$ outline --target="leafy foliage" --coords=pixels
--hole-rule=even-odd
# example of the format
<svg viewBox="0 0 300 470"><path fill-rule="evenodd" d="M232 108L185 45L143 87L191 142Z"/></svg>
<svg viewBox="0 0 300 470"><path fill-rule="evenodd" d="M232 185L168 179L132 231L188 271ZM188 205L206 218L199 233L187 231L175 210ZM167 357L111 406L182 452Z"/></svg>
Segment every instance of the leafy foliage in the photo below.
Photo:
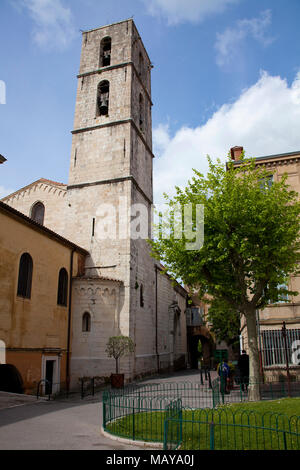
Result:
<svg viewBox="0 0 300 470"><path fill-rule="evenodd" d="M218 299L214 299L209 309L208 314L208 320L212 325L211 330L215 335L218 341L225 341L229 345L233 344L239 340L240 328L240 313L234 309L230 307L227 303Z"/></svg>
<svg viewBox="0 0 300 470"><path fill-rule="evenodd" d="M162 235L151 242L154 257L160 258L168 272L199 292L200 297L207 295L227 306L226 316L230 309L246 316L250 353L250 373L257 377L259 373L259 364L256 337L255 310L264 308L270 303L274 303L284 299L288 295L293 296L297 294L284 285L291 274L298 272L299 251L300 207L297 193L289 188L286 175L269 185L271 172L263 166L256 166L254 159L243 159L238 166L229 160L226 167L219 160L214 164L208 156L209 171L206 177L194 169L195 175L184 189L176 188L176 196L172 199L165 195L166 202L170 210L158 227ZM186 249L189 240L184 229L178 238L178 227L174 223L174 211L177 206L183 207L188 204L203 204L205 209L204 243L201 249L192 251ZM194 210L190 232L197 230L197 218ZM165 233L171 226L170 237Z"/></svg>
<svg viewBox="0 0 300 470"><path fill-rule="evenodd" d="M109 357L113 357L116 361L116 373L118 373L118 362L120 358L134 351L134 344L131 338L126 336L120 335L122 336L118 336L110 337L107 343L106 352L108 356Z"/></svg>

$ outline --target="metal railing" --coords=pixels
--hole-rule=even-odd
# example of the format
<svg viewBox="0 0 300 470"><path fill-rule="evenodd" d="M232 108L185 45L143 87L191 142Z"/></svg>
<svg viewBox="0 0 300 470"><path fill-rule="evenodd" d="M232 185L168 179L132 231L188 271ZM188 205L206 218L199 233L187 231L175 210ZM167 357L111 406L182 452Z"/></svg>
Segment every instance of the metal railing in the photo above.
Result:
<svg viewBox="0 0 300 470"><path fill-rule="evenodd" d="M133 384L119 390L103 391L103 429L112 434L129 439L164 443L164 449L174 449L179 448L189 449L206 448L225 449L227 445L232 449L263 448L299 448L299 417L288 418L274 413L265 413L261 419L255 411L231 412L225 412L222 405L245 402L249 400L248 392L254 384L251 378L247 383L235 384L232 389L227 391L219 377L211 382L211 389L209 385L208 374L206 386L199 383L182 382L174 383L167 382L163 383L137 385ZM286 382L268 382L257 384L262 399L272 399L289 396ZM294 396L300 396L300 383L294 383ZM268 434L268 440L262 440ZM253 442L258 443L255 448Z"/></svg>
<svg viewBox="0 0 300 470"><path fill-rule="evenodd" d="M263 414L250 410L243 410L233 411L227 408L222 409L202 410L184 410L178 418L167 418L165 423L164 446L165 450L247 450L300 450L300 417L296 416L289 417L285 415L269 412ZM180 433L176 433L176 429L181 429Z"/></svg>
<svg viewBox="0 0 300 470"><path fill-rule="evenodd" d="M251 378L247 380L243 383L237 379L228 386L219 376L212 383L212 396L213 408L228 403L246 402L249 401L250 393L251 389L256 387L258 391L259 400L273 400L278 398L293 397L300 397L300 382L292 382L289 384L287 380L278 381L270 380L264 382L260 381L258 382Z"/></svg>

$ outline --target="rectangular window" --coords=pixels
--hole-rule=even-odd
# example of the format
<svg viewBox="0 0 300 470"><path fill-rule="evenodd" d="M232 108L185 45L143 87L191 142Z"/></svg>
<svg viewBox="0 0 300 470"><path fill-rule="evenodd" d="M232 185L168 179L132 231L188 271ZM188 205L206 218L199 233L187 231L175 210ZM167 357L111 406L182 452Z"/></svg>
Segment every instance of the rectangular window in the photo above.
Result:
<svg viewBox="0 0 300 470"><path fill-rule="evenodd" d="M260 181L260 187L262 190L266 189L270 189L273 183L273 175L271 175L265 178L262 178Z"/></svg>
<svg viewBox="0 0 300 470"><path fill-rule="evenodd" d="M264 367L273 366L283 366L286 364L285 349L284 339L282 333L282 329L278 330L266 330L261 332L262 361ZM286 341L287 343L288 359L290 365L295 365L292 360L293 350L293 343L300 340L300 329L286 329L287 337Z"/></svg>

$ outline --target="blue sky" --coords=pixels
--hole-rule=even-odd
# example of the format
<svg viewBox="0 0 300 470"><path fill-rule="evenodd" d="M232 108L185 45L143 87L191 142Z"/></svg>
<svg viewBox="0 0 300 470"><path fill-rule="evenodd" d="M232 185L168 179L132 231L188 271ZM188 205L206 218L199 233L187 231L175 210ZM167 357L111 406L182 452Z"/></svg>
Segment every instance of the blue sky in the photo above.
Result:
<svg viewBox="0 0 300 470"><path fill-rule="evenodd" d="M206 154L224 159L231 146L243 145L248 155L257 156L300 150L300 0L62 0L0 0L1 65L0 70L0 153L9 160L0 168L0 197L20 188L41 177L67 183L76 92L76 76L78 72L81 47L81 31L133 17L154 66L152 74L153 127L155 196L157 201L162 191L170 192L175 185L184 185L192 173L193 167L206 172ZM4 84L6 89L5 103L3 94Z"/></svg>

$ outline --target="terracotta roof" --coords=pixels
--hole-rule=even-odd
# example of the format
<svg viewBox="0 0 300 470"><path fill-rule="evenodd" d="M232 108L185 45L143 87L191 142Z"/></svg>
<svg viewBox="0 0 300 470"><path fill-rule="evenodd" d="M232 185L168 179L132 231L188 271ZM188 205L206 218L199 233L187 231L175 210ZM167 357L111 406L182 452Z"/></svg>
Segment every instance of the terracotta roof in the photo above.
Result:
<svg viewBox="0 0 300 470"><path fill-rule="evenodd" d="M26 186L21 188L13 193L10 194L1 199L1 201L4 201L17 194L22 191L26 190L36 184L41 183L48 184L50 185L59 187L66 190L67 186L66 184L57 182L43 178L41 178Z"/></svg>
<svg viewBox="0 0 300 470"><path fill-rule="evenodd" d="M3 212L22 223L23 223L51 238L56 240L58 242L68 246L85 255L87 255L90 253L88 251L65 238L57 233L42 225L38 223L29 217L20 212L8 205L1 201L0 202L0 212Z"/></svg>

